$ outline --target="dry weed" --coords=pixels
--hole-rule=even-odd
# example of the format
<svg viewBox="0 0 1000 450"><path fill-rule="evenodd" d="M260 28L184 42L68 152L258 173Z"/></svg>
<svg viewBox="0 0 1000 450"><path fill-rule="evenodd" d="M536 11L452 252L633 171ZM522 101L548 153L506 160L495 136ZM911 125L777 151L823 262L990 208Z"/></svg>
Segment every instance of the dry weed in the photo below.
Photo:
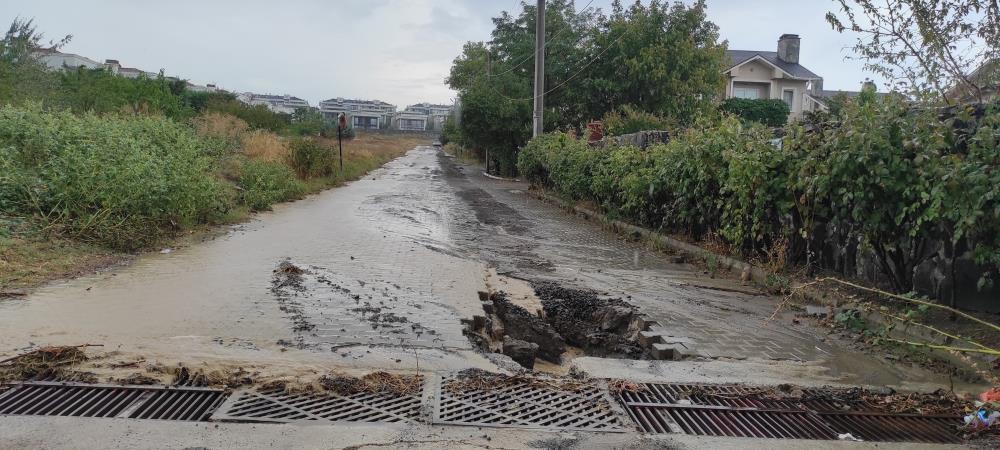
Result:
<svg viewBox="0 0 1000 450"><path fill-rule="evenodd" d="M260 130L255 130L241 135L240 142L244 155L250 158L272 162L280 162L288 160L290 153L290 148L280 137L271 132Z"/></svg>
<svg viewBox="0 0 1000 450"><path fill-rule="evenodd" d="M0 381L13 381L48 378L65 379L79 379L82 374L66 370L71 366L86 361L87 357L82 349L84 346L56 346L44 347L0 362Z"/></svg>
<svg viewBox="0 0 1000 450"><path fill-rule="evenodd" d="M224 138L232 140L237 140L249 130L249 125L243 120L231 115L213 112L208 112L192 119L192 123L196 131L201 135Z"/></svg>

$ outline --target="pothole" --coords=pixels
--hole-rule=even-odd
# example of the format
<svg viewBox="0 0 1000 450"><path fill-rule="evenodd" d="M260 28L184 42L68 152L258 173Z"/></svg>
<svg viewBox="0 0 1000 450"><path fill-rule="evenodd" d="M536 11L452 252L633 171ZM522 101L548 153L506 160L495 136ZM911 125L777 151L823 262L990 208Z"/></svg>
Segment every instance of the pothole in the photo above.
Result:
<svg viewBox="0 0 1000 450"><path fill-rule="evenodd" d="M488 278L488 286L492 288L501 284L517 288L514 294L501 290L479 293L484 314L467 321L466 336L482 351L506 355L524 368L558 373L565 372L573 358L584 355L608 358L637 359L650 359L652 355L640 339L640 333L649 326L636 307L619 298L601 296L595 291L565 287L551 282L519 282L490 283ZM530 287L530 292L525 291L524 286Z"/></svg>

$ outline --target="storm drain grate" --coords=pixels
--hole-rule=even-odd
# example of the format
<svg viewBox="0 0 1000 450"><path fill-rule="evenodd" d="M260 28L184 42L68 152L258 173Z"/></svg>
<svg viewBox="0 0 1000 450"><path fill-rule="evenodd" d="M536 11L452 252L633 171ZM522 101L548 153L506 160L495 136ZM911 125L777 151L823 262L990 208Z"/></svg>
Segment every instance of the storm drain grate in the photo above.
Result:
<svg viewBox="0 0 1000 450"><path fill-rule="evenodd" d="M124 418L189 421L205 421L226 397L225 391L203 388L174 388L163 386L127 386L48 382L23 382L0 394L0 415L70 416L81 417Z"/></svg>
<svg viewBox="0 0 1000 450"><path fill-rule="evenodd" d="M871 411L871 404L842 401L819 395L818 391L803 391L802 400L771 398L755 389L738 386L685 384L644 384L638 392L623 391L618 397L629 415L646 433L682 433L699 435L767 438L789 438L831 440L844 433L868 441L897 442L961 443L957 430L961 422L958 417L887 414Z"/></svg>
<svg viewBox="0 0 1000 450"><path fill-rule="evenodd" d="M416 422L420 419L422 395L404 395L361 393L345 396L333 393L286 393L283 389L255 390L251 389L237 392L226 401L212 417L212 421L224 421L282 423L303 421L346 422Z"/></svg>
<svg viewBox="0 0 1000 450"><path fill-rule="evenodd" d="M585 386L572 390L544 387L524 381L516 381L503 386L492 386L487 389L465 388L458 379L446 378L441 383L437 407L434 414L433 423L442 424L499 427L542 428L564 430L580 430L620 432L624 431L615 412L606 398L602 390L595 386Z"/></svg>
<svg viewBox="0 0 1000 450"><path fill-rule="evenodd" d="M949 443L962 443L958 431L963 422L959 417L945 416L896 415L860 412L862 413L819 413L820 417L833 429L839 433L849 433L853 436L866 441Z"/></svg>

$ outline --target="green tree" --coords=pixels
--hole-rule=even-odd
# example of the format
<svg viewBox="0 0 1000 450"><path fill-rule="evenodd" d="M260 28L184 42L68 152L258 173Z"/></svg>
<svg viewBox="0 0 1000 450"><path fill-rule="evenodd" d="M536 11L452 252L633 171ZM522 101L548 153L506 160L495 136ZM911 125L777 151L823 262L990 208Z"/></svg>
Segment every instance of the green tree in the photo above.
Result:
<svg viewBox="0 0 1000 450"><path fill-rule="evenodd" d="M40 100L51 94L56 88L57 80L54 74L47 72L45 66L37 58L36 52L43 48L43 36L36 28L33 21L15 18L0 43L0 103L22 103L28 100ZM70 41L72 37L68 35L60 40L48 44L49 48L56 50Z"/></svg>
<svg viewBox="0 0 1000 450"><path fill-rule="evenodd" d="M589 55L597 60L589 69L582 91L587 93L587 109L590 117L598 117L619 106L629 104L643 111L674 119L682 124L691 124L700 112L710 108L714 99L722 92L724 84L723 69L725 54L725 42L719 42L718 27L707 19L705 2L700 0L689 6L679 2L669 4L654 0L646 7L638 1L625 11L617 0L613 3L611 17L603 18L591 32Z"/></svg>

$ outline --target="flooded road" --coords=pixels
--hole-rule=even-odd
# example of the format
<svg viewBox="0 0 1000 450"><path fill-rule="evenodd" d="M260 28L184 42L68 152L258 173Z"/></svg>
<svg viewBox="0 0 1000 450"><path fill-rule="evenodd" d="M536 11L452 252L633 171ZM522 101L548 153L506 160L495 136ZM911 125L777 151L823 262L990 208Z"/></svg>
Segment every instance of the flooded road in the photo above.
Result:
<svg viewBox="0 0 1000 450"><path fill-rule="evenodd" d="M419 147L359 181L281 206L212 240L164 254L145 254L128 268L48 286L26 298L0 301L0 360L33 346L99 344L116 358L140 358L165 364L213 367L250 367L271 374L297 374L339 369L452 370L473 367L496 369L494 362L476 351L462 332L461 320L483 312L476 291L485 290L491 273L527 281L552 281L622 297L660 323L662 335L693 344L701 358L688 361L638 361L579 358L580 367L596 375L658 376L692 381L729 378L747 382L854 383L924 389L947 386L945 377L851 351L808 324L793 326L787 315L765 323L779 300L727 279L711 278L693 265L672 263L668 256L629 241L525 194L526 184L492 180L429 147Z"/></svg>

